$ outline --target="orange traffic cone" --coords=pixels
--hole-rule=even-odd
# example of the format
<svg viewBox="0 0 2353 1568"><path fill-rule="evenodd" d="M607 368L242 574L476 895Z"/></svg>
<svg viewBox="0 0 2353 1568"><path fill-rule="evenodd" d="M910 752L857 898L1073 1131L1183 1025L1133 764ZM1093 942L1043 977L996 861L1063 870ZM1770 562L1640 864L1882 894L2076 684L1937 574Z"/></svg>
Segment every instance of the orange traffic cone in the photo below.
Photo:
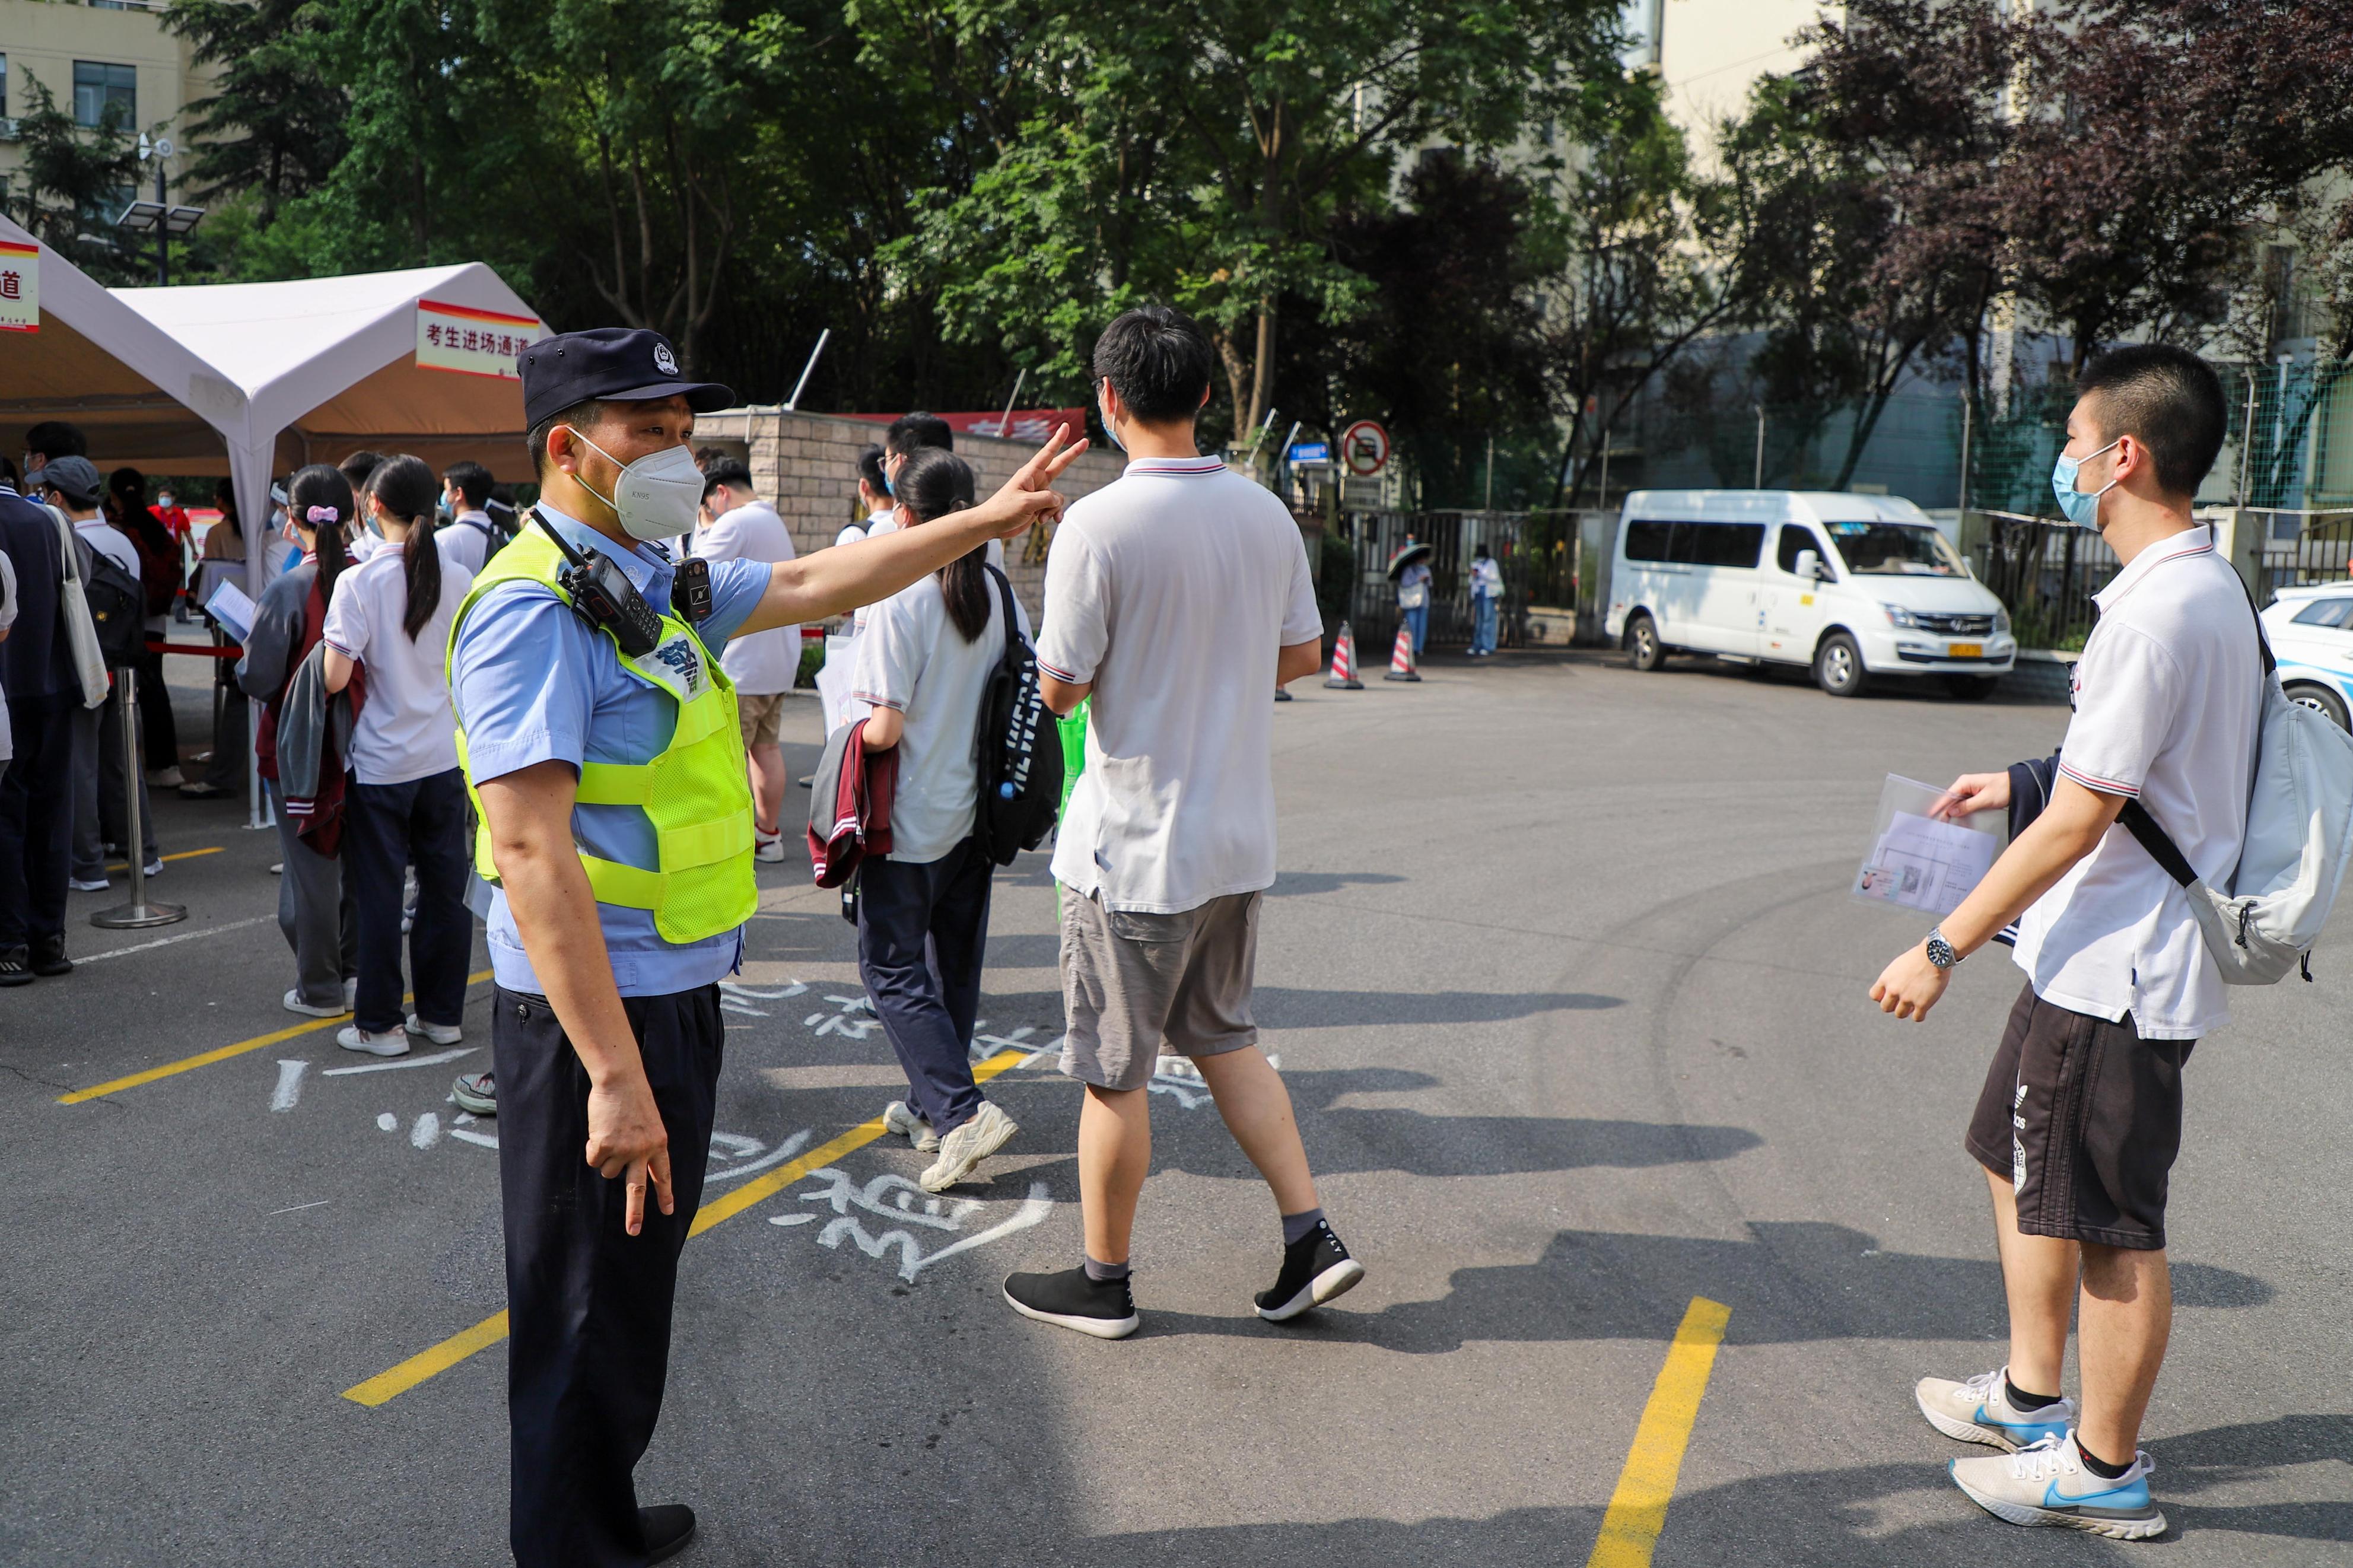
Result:
<svg viewBox="0 0 2353 1568"><path fill-rule="evenodd" d="M1414 657L1410 625L1400 622L1393 650L1391 666L1383 678L1387 680L1419 682L1422 679L1414 669Z"/></svg>
<svg viewBox="0 0 2353 1568"><path fill-rule="evenodd" d="M1364 686L1356 674L1356 661L1353 633L1348 624L1344 621L1336 637L1330 671L1324 684L1327 689L1362 690Z"/></svg>

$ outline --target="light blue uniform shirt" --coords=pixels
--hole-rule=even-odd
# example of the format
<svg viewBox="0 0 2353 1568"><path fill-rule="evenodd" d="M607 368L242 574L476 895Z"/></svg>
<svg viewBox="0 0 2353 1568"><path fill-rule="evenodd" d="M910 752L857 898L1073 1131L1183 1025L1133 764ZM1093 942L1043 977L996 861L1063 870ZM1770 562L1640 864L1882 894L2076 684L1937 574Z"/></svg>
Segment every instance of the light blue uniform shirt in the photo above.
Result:
<svg viewBox="0 0 2353 1568"><path fill-rule="evenodd" d="M678 709L671 696L626 668L610 637L591 628L551 590L536 583L512 580L493 587L462 621L454 650L452 700L468 742L470 773L475 784L551 760L643 765L668 747ZM659 935L651 911L599 903L596 911L621 995L669 995L710 984L736 970L743 953L741 927L691 944L673 944ZM584 852L649 870L657 868L657 836L641 807L579 805L573 815L573 835ZM768 563L739 561L711 563L713 612L695 629L712 660L756 607L771 576ZM543 503L540 508L575 550L614 558L652 608L667 611L674 572L667 555L648 545L627 550ZM487 936L496 983L510 991L545 994L524 950L503 890L493 889Z"/></svg>

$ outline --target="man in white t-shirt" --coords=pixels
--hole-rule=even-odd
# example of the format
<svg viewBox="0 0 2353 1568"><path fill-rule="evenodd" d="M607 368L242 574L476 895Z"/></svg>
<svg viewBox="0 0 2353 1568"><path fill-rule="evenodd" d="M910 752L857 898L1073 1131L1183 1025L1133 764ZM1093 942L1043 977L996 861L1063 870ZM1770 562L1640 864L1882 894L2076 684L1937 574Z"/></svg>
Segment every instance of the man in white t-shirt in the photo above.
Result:
<svg viewBox="0 0 2353 1568"><path fill-rule="evenodd" d="M736 686L739 723L750 769L754 805L755 859L778 864L786 858L779 825L786 773L778 736L783 705L797 677L801 631L795 624L732 638L722 654L722 667ZM723 458L712 463L705 474L704 513L712 520L694 532L693 554L714 563L740 560L774 563L796 558L791 535L774 509L755 495L749 468L740 460Z"/></svg>
<svg viewBox="0 0 2353 1568"><path fill-rule="evenodd" d="M1005 1296L1022 1314L1103 1338L1122 1338L1139 1326L1128 1279L1130 1230L1150 1159L1147 1087L1162 1051L1190 1057L1235 1137L1273 1190L1285 1246L1276 1285L1255 1299L1261 1318L1286 1321L1350 1289L1363 1275L1324 1217L1285 1088L1260 1050L1250 1006L1260 904L1276 868L1269 689L1318 668L1322 628L1301 533L1279 498L1196 448L1194 420L1209 395L1214 353L1199 328L1177 312L1156 305L1120 315L1098 340L1093 357L1104 427L1131 458L1123 478L1071 507L1049 554L1039 663L1046 704L1064 715L1092 695L1085 763L1059 829L1052 870L1063 887L1060 963L1068 1030L1061 1070L1086 1084L1078 1150L1086 1256L1078 1268L1008 1278Z"/></svg>
<svg viewBox="0 0 2353 1568"><path fill-rule="evenodd" d="M2264 684L2260 634L2245 587L2190 508L2223 440L2228 411L2212 369L2182 349L2134 344L2095 357L2084 374L2052 484L2070 521L2098 530L2123 566L2096 597L2102 616L2073 672L2072 717L2044 806L1942 926L1888 966L1871 996L1900 1017L1923 1017L1944 992L1951 967L2016 920L2015 962L2028 973L1965 1141L1989 1176L2010 1320L2008 1364L1968 1380L1922 1379L1915 1397L1938 1431L2018 1455L1954 1461L1950 1470L1964 1492L2002 1519L2137 1540L2164 1531L2137 1438L2166 1348L2172 1310L2163 1229L2169 1171L2181 1142L2182 1069L2196 1039L2228 1021L2225 989L2180 888L2143 846L2143 813L2205 879L2222 883L2240 858ZM2010 805L2021 768L1964 776L1951 787L1953 815ZM2079 1281L2082 1407L2061 1396L2063 1359Z"/></svg>

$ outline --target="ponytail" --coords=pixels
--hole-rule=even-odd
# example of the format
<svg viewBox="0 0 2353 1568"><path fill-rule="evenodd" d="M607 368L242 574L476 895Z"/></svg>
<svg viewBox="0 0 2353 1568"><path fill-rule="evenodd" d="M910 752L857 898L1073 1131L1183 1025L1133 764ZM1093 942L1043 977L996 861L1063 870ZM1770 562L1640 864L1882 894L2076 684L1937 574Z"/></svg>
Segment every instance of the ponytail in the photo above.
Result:
<svg viewBox="0 0 2353 1568"><path fill-rule="evenodd" d="M894 479L894 495L920 524L973 506L975 499L975 477L968 464L950 452L937 447L920 447L909 456ZM936 572L948 616L966 643L976 641L987 630L994 595L987 576L985 542Z"/></svg>
<svg viewBox="0 0 2353 1568"><path fill-rule="evenodd" d="M349 563L344 542L344 528L353 521L355 506L352 487L342 471L326 464L312 464L297 472L287 484L287 510L299 530L312 534L317 567L317 583L322 597L331 599L335 581Z"/></svg>
<svg viewBox="0 0 2353 1568"><path fill-rule="evenodd" d="M430 520L440 486L429 466L413 455L403 454L385 459L368 477L367 492L385 510L406 523L408 529L404 564L406 605L401 625L413 642L438 607L441 592L440 559Z"/></svg>

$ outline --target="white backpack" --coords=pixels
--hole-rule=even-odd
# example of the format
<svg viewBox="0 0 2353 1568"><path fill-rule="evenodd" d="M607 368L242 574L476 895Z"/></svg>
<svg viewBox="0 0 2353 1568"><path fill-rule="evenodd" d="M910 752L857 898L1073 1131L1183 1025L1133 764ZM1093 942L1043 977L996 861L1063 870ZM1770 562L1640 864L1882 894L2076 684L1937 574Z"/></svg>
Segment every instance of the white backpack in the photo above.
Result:
<svg viewBox="0 0 2353 1568"><path fill-rule="evenodd" d="M2273 984L2298 968L2309 981L2308 954L2332 910L2353 854L2353 737L2321 712L2286 699L2258 619L2264 686L2253 775L2241 856L2225 892L2200 880L2171 839L2137 801L2128 803L2118 819L2186 892L2204 941L2226 984Z"/></svg>

